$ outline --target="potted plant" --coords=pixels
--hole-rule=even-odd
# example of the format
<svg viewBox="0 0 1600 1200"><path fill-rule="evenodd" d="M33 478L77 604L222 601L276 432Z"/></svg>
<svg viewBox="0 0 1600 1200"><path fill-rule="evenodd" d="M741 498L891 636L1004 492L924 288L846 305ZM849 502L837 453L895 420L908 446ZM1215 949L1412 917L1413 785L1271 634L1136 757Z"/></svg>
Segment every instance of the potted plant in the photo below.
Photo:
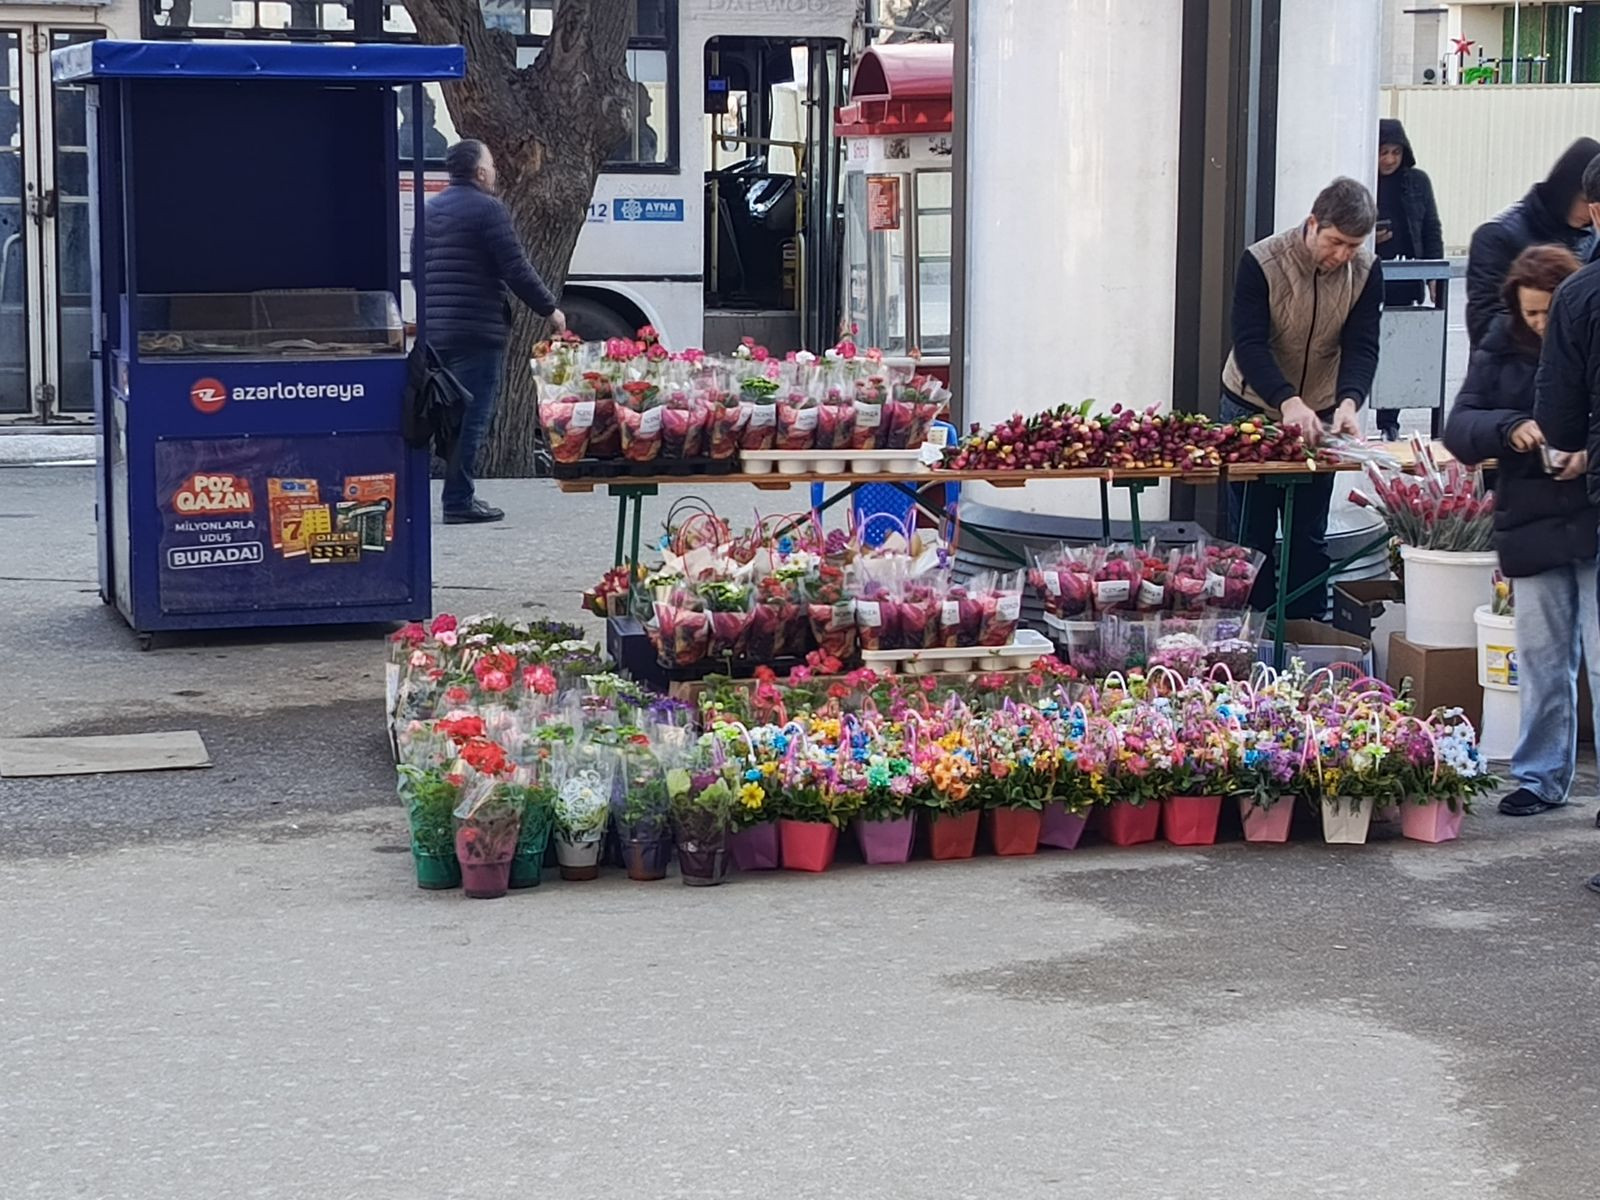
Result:
<svg viewBox="0 0 1600 1200"><path fill-rule="evenodd" d="M536 888L540 883L552 826L554 790L542 781L538 767L525 766L515 768L508 783L500 785L508 801L517 807L521 815L518 838L509 876L509 887L513 889Z"/></svg>
<svg viewBox="0 0 1600 1200"><path fill-rule="evenodd" d="M461 886L461 874L454 843L453 813L460 800L461 777L438 765L426 766L403 764L399 767L398 791L406 808L411 836L411 847L418 888L441 890Z"/></svg>
<svg viewBox="0 0 1600 1200"><path fill-rule="evenodd" d="M1434 844L1457 839L1466 813L1471 811L1472 797L1494 790L1499 784L1479 752L1475 731L1460 708L1437 709L1426 723L1413 719L1399 730L1401 743L1396 748L1402 782L1401 821L1404 838Z"/></svg>
<svg viewBox="0 0 1600 1200"><path fill-rule="evenodd" d="M645 735L635 728L625 732L621 748L621 784L614 799L615 823L628 878L638 881L663 880L672 856L670 804L665 774Z"/></svg>
<svg viewBox="0 0 1600 1200"><path fill-rule="evenodd" d="M512 861L517 849L522 813L522 804L490 776L480 776L462 788L462 797L454 813L454 839L456 856L460 864L464 894L470 898L499 898L507 892Z"/></svg>
<svg viewBox="0 0 1600 1200"><path fill-rule="evenodd" d="M863 859L870 865L896 864L909 862L916 828L915 810L911 803L913 787L912 766L908 758L886 746L870 754L861 767L860 775L863 785L854 826Z"/></svg>
<svg viewBox="0 0 1600 1200"><path fill-rule="evenodd" d="M1309 750L1308 739L1301 736L1303 721L1293 702L1284 696L1257 696L1232 730L1235 763L1229 790L1238 804L1246 842L1281 843L1288 841L1302 762Z"/></svg>
<svg viewBox="0 0 1600 1200"><path fill-rule="evenodd" d="M933 745L924 756L922 776L917 798L919 807L926 810L930 857L938 861L972 858L975 851L981 808L973 787L977 773L974 763L966 755L971 743L961 731L955 731Z"/></svg>
<svg viewBox="0 0 1600 1200"><path fill-rule="evenodd" d="M1170 779L1173 757L1172 722L1154 710L1131 700L1123 703L1114 715L1119 743L1107 781L1108 802L1101 827L1110 844L1124 847L1156 841L1160 829L1161 799L1171 794Z"/></svg>
<svg viewBox="0 0 1600 1200"><path fill-rule="evenodd" d="M552 806L554 839L561 876L564 880L583 881L598 878L599 860L610 809L612 785L611 775L596 766L570 768L558 789Z"/></svg>
<svg viewBox="0 0 1600 1200"><path fill-rule="evenodd" d="M1058 754L1060 762L1054 776L1051 796L1041 814L1040 844L1069 850L1077 848L1096 804L1102 802L1106 795L1105 773L1110 759L1109 749L1115 733L1101 716L1089 716L1080 706L1063 720Z"/></svg>
<svg viewBox="0 0 1600 1200"><path fill-rule="evenodd" d="M757 786L741 783L736 762L720 768L675 768L667 772L667 786L681 879L686 886L715 886L725 881L728 861L726 841L732 811L737 802L735 786Z"/></svg>
<svg viewBox="0 0 1600 1200"><path fill-rule="evenodd" d="M1000 856L1028 856L1037 852L1042 825L1042 811L1054 788L1054 756L1047 750L1042 755L1033 743L1037 727L1044 723L1032 709L1014 708L1008 700L1002 711L990 714L983 743L984 751L976 787L983 810L983 818L994 853Z"/></svg>
<svg viewBox="0 0 1600 1200"><path fill-rule="evenodd" d="M744 731L742 726L731 726L732 732L741 739L749 739L744 783L754 785L747 788L741 785L738 804L733 809L728 848L733 865L740 871L774 870L781 866L781 847L771 785L778 769L778 759L787 749L789 736L777 727L765 726L757 735Z"/></svg>
<svg viewBox="0 0 1600 1200"><path fill-rule="evenodd" d="M1362 707L1347 713L1340 722L1325 725L1319 732L1320 803L1326 844L1365 844L1375 805L1393 802L1400 795L1401 779L1386 767L1387 747L1381 735L1378 717Z"/></svg>
<svg viewBox="0 0 1600 1200"><path fill-rule="evenodd" d="M1168 781L1172 792L1161 800L1163 834L1170 844L1188 846L1215 845L1223 793L1230 789L1231 739L1212 706L1209 694L1189 691L1179 698L1178 736L1174 750L1174 764Z"/></svg>

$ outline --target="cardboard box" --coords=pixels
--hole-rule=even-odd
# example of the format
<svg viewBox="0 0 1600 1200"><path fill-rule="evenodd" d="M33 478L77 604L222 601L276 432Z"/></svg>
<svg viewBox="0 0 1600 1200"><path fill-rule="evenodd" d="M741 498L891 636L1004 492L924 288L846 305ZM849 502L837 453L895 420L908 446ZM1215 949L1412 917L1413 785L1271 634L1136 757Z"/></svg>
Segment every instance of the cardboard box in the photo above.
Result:
<svg viewBox="0 0 1600 1200"><path fill-rule="evenodd" d="M1391 637L1385 681L1397 690L1406 678L1412 679L1412 694L1417 714L1423 717L1438 707L1460 707L1475 727L1482 722L1482 690L1478 680L1476 647L1456 648L1421 647L1408 642L1402 634L1394 633Z"/></svg>
<svg viewBox="0 0 1600 1200"><path fill-rule="evenodd" d="M1405 625L1405 605L1402 585L1396 580L1356 580L1336 583L1333 588L1333 624L1338 629L1367 638L1373 644L1375 675L1382 677L1386 671L1390 636L1396 632L1403 632Z"/></svg>
<svg viewBox="0 0 1600 1200"><path fill-rule="evenodd" d="M1341 663L1349 663L1362 675L1372 675L1374 670L1372 643L1365 638L1317 621L1291 620L1284 623L1285 649L1285 664L1299 658L1310 671ZM1273 642L1270 636L1264 636L1261 645L1261 661L1271 665L1273 660Z"/></svg>

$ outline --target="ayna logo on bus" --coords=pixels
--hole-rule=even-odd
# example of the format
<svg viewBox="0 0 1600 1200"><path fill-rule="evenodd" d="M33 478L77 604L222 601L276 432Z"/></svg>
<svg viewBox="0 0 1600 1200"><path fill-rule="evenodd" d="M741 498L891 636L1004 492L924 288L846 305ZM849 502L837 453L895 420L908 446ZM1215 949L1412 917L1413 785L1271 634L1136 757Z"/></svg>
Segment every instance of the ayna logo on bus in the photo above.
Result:
<svg viewBox="0 0 1600 1200"><path fill-rule="evenodd" d="M684 201L680 198L659 199L641 198L617 198L612 207L613 218L620 222L682 222L684 218Z"/></svg>

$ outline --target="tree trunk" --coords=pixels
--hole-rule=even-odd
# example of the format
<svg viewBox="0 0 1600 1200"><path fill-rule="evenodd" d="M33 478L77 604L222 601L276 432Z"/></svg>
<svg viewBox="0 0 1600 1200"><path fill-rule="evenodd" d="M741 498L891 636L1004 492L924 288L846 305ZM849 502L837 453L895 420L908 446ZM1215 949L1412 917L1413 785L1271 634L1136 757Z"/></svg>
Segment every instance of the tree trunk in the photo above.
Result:
<svg viewBox="0 0 1600 1200"><path fill-rule="evenodd" d="M517 68L515 40L507 33L485 28L478 0L409 0L408 7L423 41L436 44L460 43L467 48L468 78L444 86L446 105L461 136L484 140L495 156L501 194L532 262L553 291L560 294L602 165L627 134L635 92L626 71L626 51L636 0L557 0L551 35L533 66ZM534 474L537 410L528 357L545 323L519 303L509 346L500 406L478 467L487 476L525 477Z"/></svg>

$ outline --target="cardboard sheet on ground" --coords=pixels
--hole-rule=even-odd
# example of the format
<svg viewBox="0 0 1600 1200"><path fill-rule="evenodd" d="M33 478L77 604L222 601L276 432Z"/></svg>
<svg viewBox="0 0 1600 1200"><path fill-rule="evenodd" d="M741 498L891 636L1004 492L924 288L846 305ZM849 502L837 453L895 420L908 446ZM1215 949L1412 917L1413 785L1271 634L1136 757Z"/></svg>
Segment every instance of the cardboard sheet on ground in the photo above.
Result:
<svg viewBox="0 0 1600 1200"><path fill-rule="evenodd" d="M0 777L11 778L94 774L210 767L209 755L197 730L87 737L0 738Z"/></svg>

